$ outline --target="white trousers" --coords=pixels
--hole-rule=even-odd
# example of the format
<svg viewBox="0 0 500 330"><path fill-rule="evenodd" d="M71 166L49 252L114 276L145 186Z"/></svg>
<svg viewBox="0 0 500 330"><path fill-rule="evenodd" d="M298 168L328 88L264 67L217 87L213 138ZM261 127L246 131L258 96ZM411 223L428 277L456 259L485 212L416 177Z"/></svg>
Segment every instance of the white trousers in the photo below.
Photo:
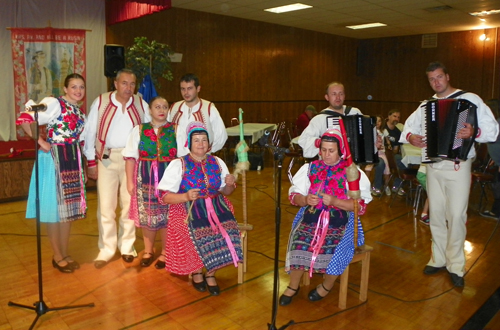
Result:
<svg viewBox="0 0 500 330"><path fill-rule="evenodd" d="M98 161L98 178L97 182L98 202L97 214L99 233L98 245L99 249L99 253L96 260L100 260L109 261L114 255L118 247L121 254L137 256L134 246L135 238L135 222L129 219L130 196L127 190L125 167L125 161L121 153L122 149L112 149L108 160ZM119 219L119 225L117 230L116 213L118 198L120 199L120 207L121 211Z"/></svg>
<svg viewBox="0 0 500 330"><path fill-rule="evenodd" d="M466 259L465 255L464 246L466 235L467 212L471 181L471 168L472 160L470 159L465 162L460 163L459 171L455 170L455 164L450 161L444 161L427 166L427 187L430 211L430 228L432 236L432 255L428 265L435 267L446 267L449 272L463 277Z"/></svg>

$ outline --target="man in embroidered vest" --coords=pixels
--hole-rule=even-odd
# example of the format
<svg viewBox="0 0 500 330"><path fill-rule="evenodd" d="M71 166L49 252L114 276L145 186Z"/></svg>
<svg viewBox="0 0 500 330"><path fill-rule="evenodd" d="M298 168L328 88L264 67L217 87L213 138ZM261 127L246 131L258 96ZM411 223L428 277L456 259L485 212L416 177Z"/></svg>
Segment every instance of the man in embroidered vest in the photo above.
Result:
<svg viewBox="0 0 500 330"><path fill-rule="evenodd" d="M227 139L227 132L223 121L215 105L211 102L198 97L201 87L197 76L193 74L185 74L180 81L180 88L181 94L184 100L174 103L171 107L168 114L168 121L178 125L176 138L177 140L177 156L181 157L189 153L187 142L186 129L189 123L196 121L202 122L206 125L208 133L211 138L212 144L209 151L213 153L222 149Z"/></svg>
<svg viewBox="0 0 500 330"><path fill-rule="evenodd" d="M345 95L344 85L339 82L332 82L326 86L325 98L329 103L329 107L322 110L319 114L312 118L308 125L300 136L298 143L302 147L304 157L308 158L312 158L318 155L319 148L315 146L315 141L323 135L326 131L328 129L334 128L339 129L338 124L334 124L333 117L338 116L342 116L362 114L360 110L356 108L344 105Z"/></svg>
<svg viewBox="0 0 500 330"><path fill-rule="evenodd" d="M466 234L467 210L468 206L471 180L471 169L472 159L477 155L473 146L469 152L466 161L457 162L449 160L444 160L427 165L427 187L430 211L430 228L432 236L432 256L422 272L427 275L432 275L446 269L453 285L457 287L464 287L465 264L466 260L464 246ZM435 93L433 99L443 99L447 98L464 99L469 101L477 106L477 128L466 122L455 136L460 139L466 139L475 135L475 141L482 143L495 141L499 131L499 125L490 109L479 96L473 93L461 91L451 86L449 82L449 75L445 66L439 62L431 62L425 71L431 87ZM401 135L400 142L409 143L417 147L426 147L426 138L422 135L422 108L427 105L427 100L422 102L406 121Z"/></svg>
<svg viewBox="0 0 500 330"><path fill-rule="evenodd" d="M125 147L128 136L134 126L151 121L148 104L134 93L136 85L136 77L132 70L122 69L117 73L114 83L116 91L102 94L92 103L84 132L85 138L84 152L88 163L88 177L97 180L98 202L97 216L99 231L99 238L98 243L99 253L94 262L95 268L103 268L112 258L118 248L125 262L132 263L137 254L134 248L135 234L135 228L134 221L129 220L130 195L127 190L125 164L121 151ZM115 218L118 196L120 200L121 211L118 230Z"/></svg>

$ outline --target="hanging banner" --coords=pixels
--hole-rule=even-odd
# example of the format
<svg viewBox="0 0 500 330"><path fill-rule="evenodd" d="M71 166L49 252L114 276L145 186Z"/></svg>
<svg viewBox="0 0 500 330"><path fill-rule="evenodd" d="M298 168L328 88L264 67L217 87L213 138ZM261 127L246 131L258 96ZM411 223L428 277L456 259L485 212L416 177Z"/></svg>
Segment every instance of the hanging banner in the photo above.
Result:
<svg viewBox="0 0 500 330"><path fill-rule="evenodd" d="M30 98L37 104L46 96L57 97L64 94L64 81L67 75L73 73L78 73L86 78L86 71L85 30L67 29L57 29L49 27L47 28L11 28L12 55L14 74L14 92L17 118L20 112L24 111L24 105ZM17 133L18 139L26 139L22 129L18 129ZM85 110L84 103L80 109Z"/></svg>

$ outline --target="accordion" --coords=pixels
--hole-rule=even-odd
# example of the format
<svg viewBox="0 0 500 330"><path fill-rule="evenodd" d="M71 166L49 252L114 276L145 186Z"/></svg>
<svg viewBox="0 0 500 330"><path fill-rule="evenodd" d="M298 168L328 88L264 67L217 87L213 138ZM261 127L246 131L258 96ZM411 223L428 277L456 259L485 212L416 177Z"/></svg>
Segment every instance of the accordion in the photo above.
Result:
<svg viewBox="0 0 500 330"><path fill-rule="evenodd" d="M457 162L467 160L467 156L471 148L474 144L475 137L477 134L477 106L465 99L441 99L428 101L426 105L421 107L422 115L422 135L425 137L427 146L422 149L422 163L430 163L443 160L451 160ZM474 129L472 137L465 139L457 138L458 131L464 127L464 123L470 123Z"/></svg>
<svg viewBox="0 0 500 330"><path fill-rule="evenodd" d="M342 118L346 132L347 138L353 161L355 164L366 163L370 164L377 163L379 160L377 147L375 145L377 137L376 126L376 117L365 116L361 115L354 115L350 116L344 116Z"/></svg>

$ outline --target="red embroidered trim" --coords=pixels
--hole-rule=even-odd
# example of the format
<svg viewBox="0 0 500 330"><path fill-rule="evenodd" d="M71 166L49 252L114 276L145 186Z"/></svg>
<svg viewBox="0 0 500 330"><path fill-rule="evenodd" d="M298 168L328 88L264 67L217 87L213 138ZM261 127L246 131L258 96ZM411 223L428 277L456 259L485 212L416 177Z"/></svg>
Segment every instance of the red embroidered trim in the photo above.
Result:
<svg viewBox="0 0 500 330"><path fill-rule="evenodd" d="M18 119L16 121L16 125L20 125L24 123L28 123L29 124L35 121L34 120L28 113L22 113Z"/></svg>
<svg viewBox="0 0 500 330"><path fill-rule="evenodd" d="M295 195L301 195L298 193L293 193L289 195L289 199L291 204L295 206L300 206L296 203L295 203L293 199Z"/></svg>

